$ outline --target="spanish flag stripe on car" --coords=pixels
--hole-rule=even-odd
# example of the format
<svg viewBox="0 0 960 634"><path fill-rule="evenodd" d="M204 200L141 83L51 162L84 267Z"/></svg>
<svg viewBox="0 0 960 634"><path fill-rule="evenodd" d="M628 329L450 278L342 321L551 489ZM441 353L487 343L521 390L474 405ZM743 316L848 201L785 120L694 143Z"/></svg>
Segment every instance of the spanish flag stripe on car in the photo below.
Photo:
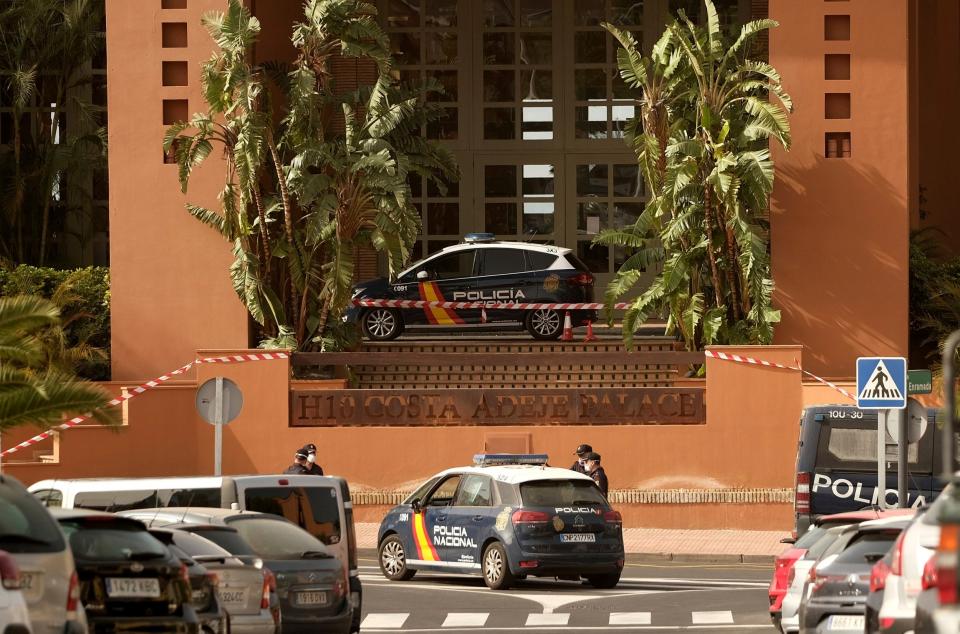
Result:
<svg viewBox="0 0 960 634"><path fill-rule="evenodd" d="M424 561L440 561L437 553L429 538L424 517L424 513L418 513L413 516L414 522L414 539L418 554L418 558Z"/></svg>
<svg viewBox="0 0 960 634"><path fill-rule="evenodd" d="M453 309L437 307L426 307L428 319L433 323L444 325L463 324L463 320L457 315ZM446 301L440 290L434 282L426 282L421 284L420 291L421 295L425 301Z"/></svg>

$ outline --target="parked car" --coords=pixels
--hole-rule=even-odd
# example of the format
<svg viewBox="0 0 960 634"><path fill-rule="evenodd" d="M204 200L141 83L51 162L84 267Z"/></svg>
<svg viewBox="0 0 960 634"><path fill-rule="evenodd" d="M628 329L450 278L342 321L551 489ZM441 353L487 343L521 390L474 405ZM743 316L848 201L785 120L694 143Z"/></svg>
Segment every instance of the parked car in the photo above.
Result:
<svg viewBox="0 0 960 634"><path fill-rule="evenodd" d="M73 556L56 522L47 511L14 477L0 475L0 548L11 555L20 569L20 589L27 604L33 634L82 634L88 630L85 615L79 603L78 578Z"/></svg>
<svg viewBox="0 0 960 634"><path fill-rule="evenodd" d="M851 525L836 525L822 530L815 528L806 534L813 534L817 537L809 546L804 555L795 561L790 571L787 581L788 585L781 604L779 628L784 634L797 634L800 630L800 607L805 594L806 584L810 571L824 553L841 535Z"/></svg>
<svg viewBox="0 0 960 634"><path fill-rule="evenodd" d="M865 509L878 504L876 442L877 412L862 410L850 405L817 405L805 409L801 415L795 479L795 533L799 537L810 527L817 516ZM937 475L943 472L939 435L933 432L936 427L937 410L929 409L927 431L919 440L908 447L909 488L908 501L911 509L928 504L943 490L944 484ZM897 472L894 468L887 471L886 500L889 505L897 505ZM896 455L892 454L888 458L896 464Z"/></svg>
<svg viewBox="0 0 960 634"><path fill-rule="evenodd" d="M0 631L4 634L31 634L30 620L25 599L21 590L21 581L19 568L16 562L10 554L0 549Z"/></svg>
<svg viewBox="0 0 960 634"><path fill-rule="evenodd" d="M929 562L924 572L923 586L924 590L918 604L914 634L940 634L960 632L960 577L957 572L960 567L960 518L957 514L959 501L954 498L956 491L951 491L950 497L936 517L940 525L940 538L936 553Z"/></svg>
<svg viewBox="0 0 960 634"><path fill-rule="evenodd" d="M938 630L935 621L935 615L940 607L940 595L939 578L937 572L937 559L934 555L925 565L922 582L922 589L917 601L914 625L914 634L936 634ZM941 612L941 617L945 622L950 615ZM960 631L960 627L955 627L956 631ZM949 631L946 627L941 631Z"/></svg>
<svg viewBox="0 0 960 634"><path fill-rule="evenodd" d="M199 634L200 622L191 601L191 591L186 568L165 545L149 534L142 522L98 511L54 509L53 514L67 538L76 561L80 595L92 632L141 631L159 631L188 634Z"/></svg>
<svg viewBox="0 0 960 634"><path fill-rule="evenodd" d="M392 281L380 278L354 285L352 299L411 300L488 303L491 308L426 308L350 307L344 317L345 321L360 324L363 334L370 340L390 340L400 336L407 325L430 325L462 329L471 325L500 322L521 325L535 339L549 340L558 338L563 332L564 311L548 308L528 310L494 308L499 303L593 303L594 278L585 264L568 248L524 242L498 242L493 234L466 235L463 243L448 247L408 267ZM570 310L573 326L596 320L596 310Z"/></svg>
<svg viewBox="0 0 960 634"><path fill-rule="evenodd" d="M910 523L908 518L895 517L865 522L845 529L826 551L810 572L800 610L800 631L804 634L816 634L820 631L862 633L865 628L864 606L869 590L871 569L890 549L902 530Z"/></svg>
<svg viewBox="0 0 960 634"><path fill-rule="evenodd" d="M346 570L322 542L291 522L272 514L208 508L166 508L123 512L126 517L138 517L152 526L188 531L212 541L234 555L245 557L256 556L276 577L277 593L280 600L281 630L284 634L321 631L333 634L349 634L353 623L353 612Z"/></svg>

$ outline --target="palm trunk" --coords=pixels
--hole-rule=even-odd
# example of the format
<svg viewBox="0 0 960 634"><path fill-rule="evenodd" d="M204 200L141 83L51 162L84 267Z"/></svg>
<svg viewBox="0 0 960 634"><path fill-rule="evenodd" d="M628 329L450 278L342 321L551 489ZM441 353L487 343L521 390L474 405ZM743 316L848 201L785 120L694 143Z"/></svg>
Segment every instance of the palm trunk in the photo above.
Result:
<svg viewBox="0 0 960 634"><path fill-rule="evenodd" d="M293 255L296 259L302 274L306 274L303 267L302 256L294 231L292 202L283 171L278 149L272 136L268 133L267 143L275 168L278 180L278 186L280 190L284 213L284 221L285 233L293 251ZM296 282L291 274L290 279L291 295L290 310L287 314L294 315L300 303L298 290L296 286Z"/></svg>
<svg viewBox="0 0 960 634"><path fill-rule="evenodd" d="M732 228L725 222L724 230L727 255L729 262L726 268L726 274L727 280L732 296L733 314L736 321L742 318L742 309L740 297L739 282L740 276L739 271L740 269L736 251L736 246Z"/></svg>
<svg viewBox="0 0 960 634"><path fill-rule="evenodd" d="M39 257L38 255L39 266L44 266L47 247L47 235L49 227L49 222L51 202L52 197L49 192L52 187L52 180L56 178L56 174L51 176L49 172L50 168L49 163L46 163L43 170L43 175L42 186L48 190L48 194L44 198L44 203L42 213L42 220L40 246ZM54 140L58 132L59 123L61 114L59 110L55 110L47 146L53 151ZM58 104L62 104L63 100L62 89L62 84L58 83L58 93L57 91ZM60 142L65 142L65 139L61 139ZM63 197L63 191L59 192Z"/></svg>
<svg viewBox="0 0 960 634"><path fill-rule="evenodd" d="M708 243L707 249L711 272L711 276L714 288L715 299L717 308L723 306L720 276L712 243L713 230L712 189L708 184L704 191L704 225Z"/></svg>
<svg viewBox="0 0 960 634"><path fill-rule="evenodd" d="M271 256L269 240L267 230L267 224L263 202L256 184L251 189L252 197L257 211L259 222L259 234L263 256L264 274L264 278L269 282L271 275Z"/></svg>
<svg viewBox="0 0 960 634"><path fill-rule="evenodd" d="M330 298L328 297L323 303L319 319L317 330L317 336L322 337L325 331L326 326L330 311Z"/></svg>
<svg viewBox="0 0 960 634"><path fill-rule="evenodd" d="M16 229L16 250L18 262L25 262L23 247L23 203L24 191L22 173L22 137L20 123L21 113L19 109L15 109L13 114L14 134L13 142L14 162L14 187L13 216Z"/></svg>

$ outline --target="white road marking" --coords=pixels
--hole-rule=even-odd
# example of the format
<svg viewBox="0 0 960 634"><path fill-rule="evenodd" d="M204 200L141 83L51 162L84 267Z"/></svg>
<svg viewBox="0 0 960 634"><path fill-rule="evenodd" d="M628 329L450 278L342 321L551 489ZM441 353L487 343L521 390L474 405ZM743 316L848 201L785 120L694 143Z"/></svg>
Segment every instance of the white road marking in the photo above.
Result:
<svg viewBox="0 0 960 634"><path fill-rule="evenodd" d="M734 624L732 612L728 611L711 611L691 612L692 623L696 625L701 625L708 624L712 625L727 624Z"/></svg>
<svg viewBox="0 0 960 634"><path fill-rule="evenodd" d="M489 613L449 613L441 627L484 627L489 616Z"/></svg>
<svg viewBox="0 0 960 634"><path fill-rule="evenodd" d="M651 625L651 612L615 612L609 614L609 625Z"/></svg>
<svg viewBox="0 0 960 634"><path fill-rule="evenodd" d="M410 613L371 613L366 617L361 625L361 629L368 628L395 629L402 628Z"/></svg>
<svg viewBox="0 0 960 634"><path fill-rule="evenodd" d="M536 626L565 626L568 624L570 613L530 613L525 624L527 627Z"/></svg>
<svg viewBox="0 0 960 634"><path fill-rule="evenodd" d="M686 631L690 630L703 631L731 631L735 630L739 632L747 630L771 630L771 624L746 624L744 625L725 625L683 626L674 625L652 626L612 626L608 625L596 626L564 626L564 628L579 632L584 631L590 631L607 632L612 631L639 632ZM509 632L517 632L516 626L506 627L464 628L460 630L433 628L409 628L402 631L410 634L447 634L458 631ZM523 631L554 631L559 628L555 626L529 626ZM396 630L384 629L364 629L362 634L388 633Z"/></svg>

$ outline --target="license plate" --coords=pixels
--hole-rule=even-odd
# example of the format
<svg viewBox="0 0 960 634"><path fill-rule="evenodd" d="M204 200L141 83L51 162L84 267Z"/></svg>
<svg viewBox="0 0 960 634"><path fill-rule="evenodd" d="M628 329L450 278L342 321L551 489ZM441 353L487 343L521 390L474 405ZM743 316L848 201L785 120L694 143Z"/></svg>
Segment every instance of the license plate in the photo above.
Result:
<svg viewBox="0 0 960 634"><path fill-rule="evenodd" d="M106 578L107 593L110 598L160 598L160 592L159 580L154 578Z"/></svg>
<svg viewBox="0 0 960 634"><path fill-rule="evenodd" d="M218 591L218 600L226 607L230 607L245 606L247 602L247 589L233 589L221 587Z"/></svg>
<svg viewBox="0 0 960 634"><path fill-rule="evenodd" d="M29 572L21 571L20 579L21 583L21 591L27 603L32 603L40 599L43 593L43 573L37 572Z"/></svg>
<svg viewBox="0 0 960 634"><path fill-rule="evenodd" d="M576 533L572 534L561 534L561 542L568 543L592 543L596 541L596 536L592 533Z"/></svg>
<svg viewBox="0 0 960 634"><path fill-rule="evenodd" d="M296 595L296 604L299 606L321 606L326 605L328 601L326 592L318 591L309 591L305 592L298 592Z"/></svg>
<svg viewBox="0 0 960 634"><path fill-rule="evenodd" d="M830 617L828 629L833 630L854 630L863 631L865 628L865 617L861 615L835 615Z"/></svg>

